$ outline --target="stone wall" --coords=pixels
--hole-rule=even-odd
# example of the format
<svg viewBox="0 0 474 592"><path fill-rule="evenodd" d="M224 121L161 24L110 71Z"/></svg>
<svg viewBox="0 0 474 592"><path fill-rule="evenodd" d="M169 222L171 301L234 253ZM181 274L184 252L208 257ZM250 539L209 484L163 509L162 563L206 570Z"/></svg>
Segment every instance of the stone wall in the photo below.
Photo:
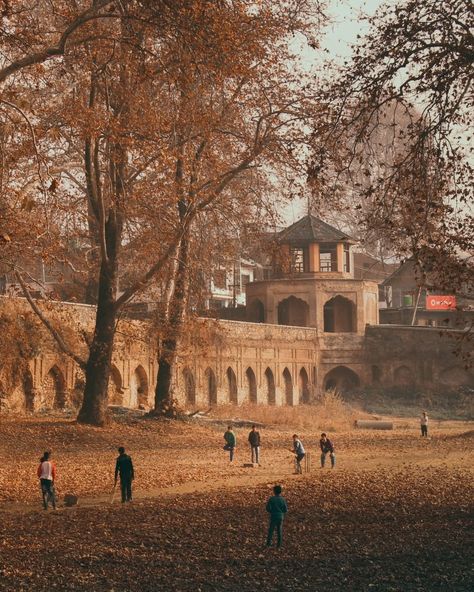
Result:
<svg viewBox="0 0 474 592"><path fill-rule="evenodd" d="M15 360L8 360L8 348L4 345L0 350L0 393L3 389L7 396L2 400L2 406L10 411L57 409L67 408L77 406L80 400L84 377L80 368L72 359L61 353L48 332L37 319L25 299L0 297L0 314L34 320L35 331L39 334L39 345L33 356L20 368L15 378L14 384L10 384L6 377L9 363L15 365ZM122 321L117 334L109 390L109 398L112 403L127 406L136 407L140 404L148 405L153 398L153 387L156 375L156 357L148 336L148 327L146 323L126 320ZM82 332L91 335L93 329L95 316L95 307L87 305L64 303L45 304L39 301L39 305L46 313L49 319L65 333L66 340L77 355L86 356L87 349L81 336Z"/></svg>
<svg viewBox="0 0 474 592"><path fill-rule="evenodd" d="M442 330L438 328L385 325L367 327L365 339L364 356L367 366L367 380L369 384L382 385L386 387L408 386L435 391L448 392L463 386L474 388L474 368L467 368L467 360L456 351L469 334L459 330Z"/></svg>
<svg viewBox="0 0 474 592"><path fill-rule="evenodd" d="M184 407L208 407L216 404L252 402L261 404L292 405L310 401L318 391L333 387L343 390L371 385L382 388L394 386L454 390L462 386L474 387L474 373L464 369L462 359L452 354L462 332L423 327L367 326L364 333L321 333L315 328L310 328L231 321L200 319L190 327L180 352L175 380L176 397ZM40 345L24 368L18 371L14 386L6 386L6 359L0 359L0 393L4 392L2 407L13 411L69 408L79 405L83 380L82 372L71 359L61 354L46 331L41 329ZM128 407L152 407L157 369L154 339L147 322L123 320L119 326L111 371L109 403ZM56 318L60 320L69 339L92 330L95 312L93 307L69 304L59 304L54 306ZM24 299L0 298L0 313L34 315Z"/></svg>

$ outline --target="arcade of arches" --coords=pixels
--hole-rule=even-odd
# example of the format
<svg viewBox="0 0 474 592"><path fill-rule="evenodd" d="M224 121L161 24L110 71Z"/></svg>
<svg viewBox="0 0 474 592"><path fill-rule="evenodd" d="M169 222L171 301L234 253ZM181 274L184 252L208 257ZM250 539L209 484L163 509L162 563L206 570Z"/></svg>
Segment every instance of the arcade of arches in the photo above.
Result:
<svg viewBox="0 0 474 592"><path fill-rule="evenodd" d="M219 404L237 404L246 403L277 405L295 405L311 402L313 397L323 389L334 389L345 392L373 384L380 388L398 386L408 389L423 386L431 388L441 385L445 392L463 386L474 386L474 373L464 369L451 351L452 340L441 338L439 330L380 326L367 327L364 333L323 333L315 328L226 321L202 321L203 337L195 340L196 345L190 345L180 357L174 380L175 396L183 406L205 408ZM78 401L75 392L81 393L82 372L72 361L54 351L46 349L29 362L29 369L23 371L12 388L7 391L5 377L0 374L2 410L31 411L71 408ZM118 342L110 372L109 401L111 405L148 408L153 405L154 389L157 370L153 345L138 341L125 344Z"/></svg>

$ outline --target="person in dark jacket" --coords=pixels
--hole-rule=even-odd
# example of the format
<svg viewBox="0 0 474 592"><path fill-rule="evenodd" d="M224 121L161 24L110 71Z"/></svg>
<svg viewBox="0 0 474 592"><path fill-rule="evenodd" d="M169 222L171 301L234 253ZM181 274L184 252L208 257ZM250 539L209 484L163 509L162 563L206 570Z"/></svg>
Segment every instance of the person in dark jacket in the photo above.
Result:
<svg viewBox="0 0 474 592"><path fill-rule="evenodd" d="M122 503L128 502L132 500L132 482L134 479L134 470L131 457L125 453L124 447L119 447L118 449L119 455L116 460L115 475L115 485L116 487L118 477L120 474L120 483Z"/></svg>
<svg viewBox="0 0 474 592"><path fill-rule="evenodd" d="M282 544L282 531L284 515L288 512L287 502L281 494L282 492L282 488L279 484L273 487L274 496L270 497L266 505L266 510L270 515L270 519L266 545L271 548L274 530L276 529L277 533L277 548L280 548Z"/></svg>
<svg viewBox="0 0 474 592"><path fill-rule="evenodd" d="M260 437L260 433L256 430L256 426L252 424L252 428L249 434L248 439L251 449L251 460L252 464L259 464L259 457Z"/></svg>
<svg viewBox="0 0 474 592"><path fill-rule="evenodd" d="M289 450L295 454L295 474L302 474L302 469L301 462L305 456L305 450L303 445L297 434L293 434L293 449Z"/></svg>
<svg viewBox="0 0 474 592"><path fill-rule="evenodd" d="M332 442L327 437L326 433L322 433L320 441L321 455L321 468L324 468L325 464L326 456L329 453L331 461L331 468L334 468L336 459L334 451L334 446Z"/></svg>
<svg viewBox="0 0 474 592"><path fill-rule="evenodd" d="M232 426L228 426L227 430L224 434L224 439L226 443L223 448L227 451L229 451L229 460L232 464L234 457L234 453L236 446L236 438L235 434L232 429Z"/></svg>

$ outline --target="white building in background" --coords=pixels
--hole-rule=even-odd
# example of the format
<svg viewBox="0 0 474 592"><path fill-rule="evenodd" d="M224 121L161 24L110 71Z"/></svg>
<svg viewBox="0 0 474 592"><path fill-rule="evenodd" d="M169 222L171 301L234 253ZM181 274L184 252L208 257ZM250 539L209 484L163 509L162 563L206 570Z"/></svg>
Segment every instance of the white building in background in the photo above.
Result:
<svg viewBox="0 0 474 592"><path fill-rule="evenodd" d="M209 290L208 309L234 308L246 305L246 285L263 278L267 269L253 260L240 258L228 265L220 265L213 270Z"/></svg>

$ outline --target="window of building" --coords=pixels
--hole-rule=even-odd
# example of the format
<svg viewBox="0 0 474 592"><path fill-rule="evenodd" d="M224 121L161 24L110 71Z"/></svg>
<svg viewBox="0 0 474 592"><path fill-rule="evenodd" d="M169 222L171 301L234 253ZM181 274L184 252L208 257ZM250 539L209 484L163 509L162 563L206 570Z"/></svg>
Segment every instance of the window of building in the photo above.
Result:
<svg viewBox="0 0 474 592"><path fill-rule="evenodd" d="M344 244L344 272L350 273L348 272L352 271L350 269L350 249L349 245Z"/></svg>
<svg viewBox="0 0 474 592"><path fill-rule="evenodd" d="M332 272L337 271L337 244L320 244L320 272Z"/></svg>
<svg viewBox="0 0 474 592"><path fill-rule="evenodd" d="M306 272L308 267L307 263L308 259L307 253L307 249L300 247L292 247L290 252L291 256L291 271L294 273L302 273Z"/></svg>
<svg viewBox="0 0 474 592"><path fill-rule="evenodd" d="M241 281L242 287L246 286L249 282L250 284L251 276L247 274L242 274L241 277Z"/></svg>
<svg viewBox="0 0 474 592"><path fill-rule="evenodd" d="M226 272L227 271L218 269L213 271L213 279L214 287L217 288L226 289L227 285L226 278Z"/></svg>

